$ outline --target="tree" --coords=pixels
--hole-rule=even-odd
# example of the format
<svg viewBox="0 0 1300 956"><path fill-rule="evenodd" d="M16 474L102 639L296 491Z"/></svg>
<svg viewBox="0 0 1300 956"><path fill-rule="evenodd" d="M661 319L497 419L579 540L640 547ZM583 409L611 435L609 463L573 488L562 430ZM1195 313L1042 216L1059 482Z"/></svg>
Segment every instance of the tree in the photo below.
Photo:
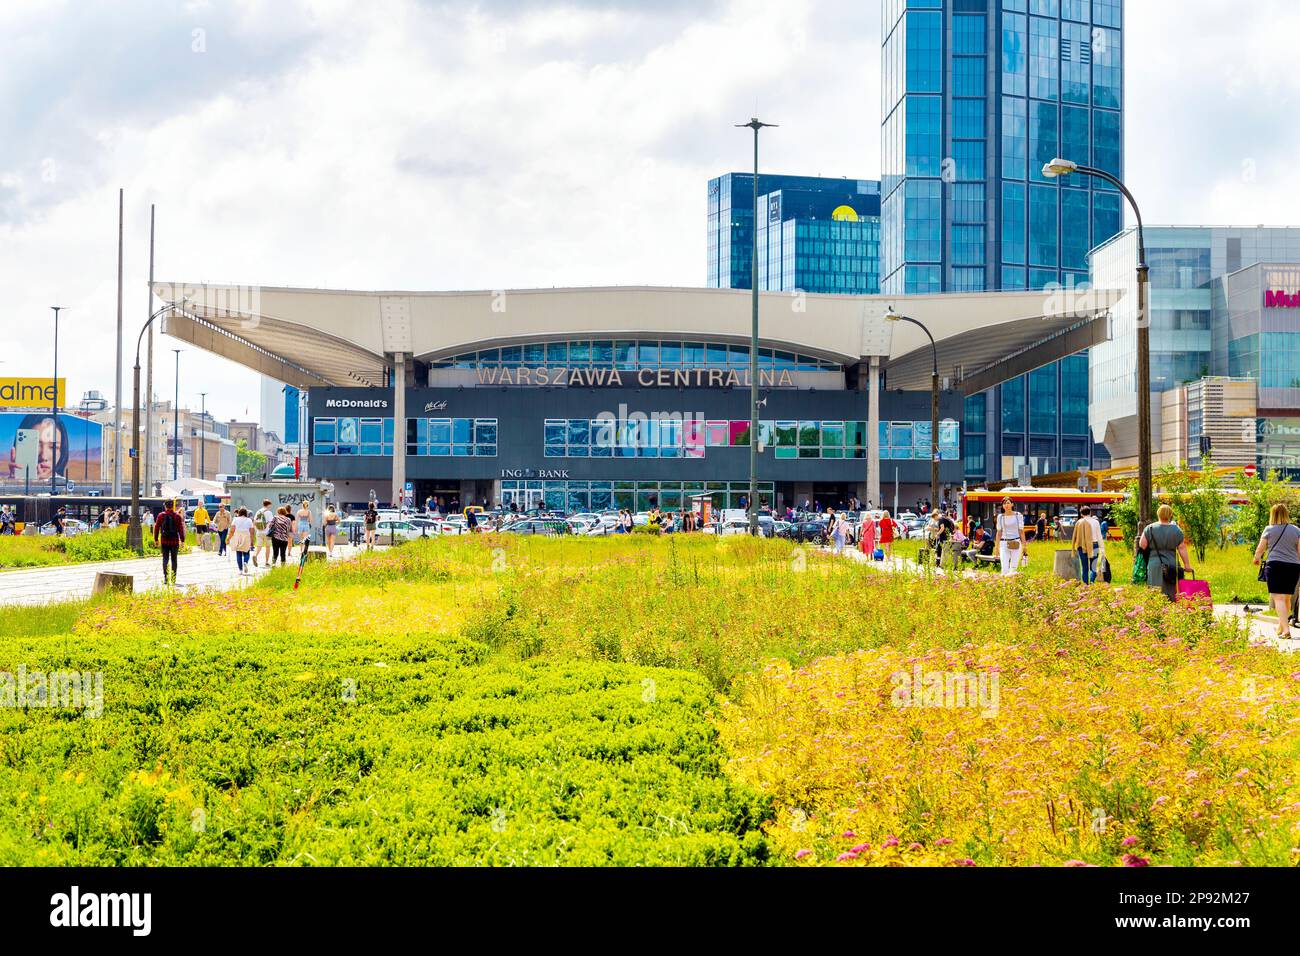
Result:
<svg viewBox="0 0 1300 956"><path fill-rule="evenodd" d="M1231 528L1236 538L1253 548L1269 523L1271 508L1277 503L1285 503L1293 515L1299 514L1300 499L1295 488L1281 481L1276 471L1271 471L1266 474L1259 474L1252 477L1242 476L1238 486L1246 502L1236 509L1236 516Z"/></svg>
<svg viewBox="0 0 1300 956"><path fill-rule="evenodd" d="M1214 472L1212 461L1207 456L1203 461L1199 477L1188 471L1185 464L1163 466L1157 477L1157 484L1161 491L1160 499L1172 507L1175 519L1183 532L1188 544L1195 550L1198 561L1203 561L1207 547L1212 543L1221 542L1221 532L1228 499L1221 489L1219 478Z"/></svg>
<svg viewBox="0 0 1300 956"><path fill-rule="evenodd" d="M243 437L236 441L237 453L237 472L246 478L254 478L263 476L267 469L268 457L263 453L251 450L247 446L247 442Z"/></svg>
<svg viewBox="0 0 1300 956"><path fill-rule="evenodd" d="M1140 530L1139 526L1140 518L1138 503L1139 482L1135 479L1128 482L1125 487L1126 496L1123 500L1113 503L1109 510L1110 521L1119 528L1124 540L1129 547L1134 547Z"/></svg>

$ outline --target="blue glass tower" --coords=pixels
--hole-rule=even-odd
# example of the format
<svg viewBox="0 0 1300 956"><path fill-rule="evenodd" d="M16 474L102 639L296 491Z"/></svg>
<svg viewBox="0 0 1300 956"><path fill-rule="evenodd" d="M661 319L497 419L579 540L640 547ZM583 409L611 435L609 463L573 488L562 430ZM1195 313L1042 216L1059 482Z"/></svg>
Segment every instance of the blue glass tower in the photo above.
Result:
<svg viewBox="0 0 1300 956"><path fill-rule="evenodd" d="M760 174L760 223L757 232L760 288L764 290L795 290L860 294L880 291L880 182L868 180ZM755 244L753 174L730 173L708 181L708 249L707 286L714 288L750 289L751 259Z"/></svg>
<svg viewBox="0 0 1300 956"><path fill-rule="evenodd" d="M1038 289L1086 282L1089 250L1119 232L1122 222L1121 196L1102 181L1084 175L1051 179L1041 176L1042 164L1059 155L1123 176L1122 0L882 0L882 292L895 294ZM1087 405L1086 377L1074 363L1048 366L967 401L967 419L986 422L987 433L967 432L965 454L969 479L1012 477L1027 462L1036 474L1092 462L1092 445L1085 417L1065 410ZM1052 399L1052 409L1035 407Z"/></svg>

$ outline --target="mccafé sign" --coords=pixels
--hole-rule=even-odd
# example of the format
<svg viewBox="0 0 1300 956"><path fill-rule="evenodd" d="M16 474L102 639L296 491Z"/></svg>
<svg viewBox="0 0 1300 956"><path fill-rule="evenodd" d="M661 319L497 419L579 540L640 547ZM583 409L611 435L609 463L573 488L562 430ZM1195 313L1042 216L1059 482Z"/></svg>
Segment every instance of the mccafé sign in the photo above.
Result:
<svg viewBox="0 0 1300 956"><path fill-rule="evenodd" d="M1300 292L1290 294L1280 290L1268 290L1265 294L1265 308L1300 308Z"/></svg>
<svg viewBox="0 0 1300 956"><path fill-rule="evenodd" d="M66 379L60 378L56 381L50 378L2 378L0 382L0 407L17 408L27 407L46 408L56 403L61 409L66 403Z"/></svg>

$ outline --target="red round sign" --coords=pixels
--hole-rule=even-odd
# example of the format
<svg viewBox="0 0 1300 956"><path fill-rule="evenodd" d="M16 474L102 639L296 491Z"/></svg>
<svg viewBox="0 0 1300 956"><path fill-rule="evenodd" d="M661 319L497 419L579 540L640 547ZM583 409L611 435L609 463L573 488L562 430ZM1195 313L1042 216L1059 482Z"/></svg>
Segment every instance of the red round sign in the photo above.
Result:
<svg viewBox="0 0 1300 956"><path fill-rule="evenodd" d="M1257 466L1252 463L1244 466L1242 470L1244 475L1247 477L1254 477L1257 473Z"/></svg>

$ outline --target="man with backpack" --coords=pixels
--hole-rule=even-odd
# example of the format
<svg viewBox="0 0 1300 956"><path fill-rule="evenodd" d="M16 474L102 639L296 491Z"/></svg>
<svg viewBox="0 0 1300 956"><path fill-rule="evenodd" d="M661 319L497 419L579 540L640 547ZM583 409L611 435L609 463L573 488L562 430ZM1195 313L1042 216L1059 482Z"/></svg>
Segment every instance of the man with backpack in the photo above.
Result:
<svg viewBox="0 0 1300 956"><path fill-rule="evenodd" d="M256 536L256 543L252 557L253 567L258 567L258 554L262 554L268 567L272 564L272 542L268 532L276 513L272 508L270 499L264 499L262 506L255 514L253 520Z"/></svg>
<svg viewBox="0 0 1300 956"><path fill-rule="evenodd" d="M185 521L175 509L175 502L168 499L163 513L158 516L153 525L154 542L160 547L162 558L164 583L175 585L178 566L178 555L180 546L185 536Z"/></svg>

